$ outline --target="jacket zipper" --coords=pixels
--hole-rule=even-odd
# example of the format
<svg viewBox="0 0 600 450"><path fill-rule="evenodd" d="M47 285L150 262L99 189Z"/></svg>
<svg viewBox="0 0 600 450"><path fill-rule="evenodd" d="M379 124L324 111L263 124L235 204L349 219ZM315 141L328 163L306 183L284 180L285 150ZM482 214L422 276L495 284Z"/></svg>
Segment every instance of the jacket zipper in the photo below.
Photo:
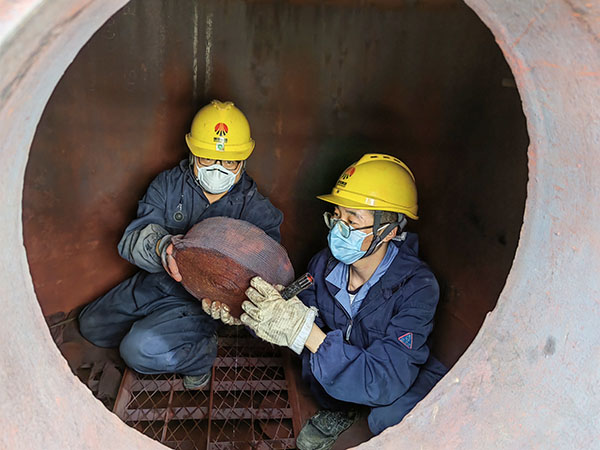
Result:
<svg viewBox="0 0 600 450"><path fill-rule="evenodd" d="M345 334L345 338L348 343L350 343L350 336L353 324L353 320L351 318L347 329Z"/></svg>
<svg viewBox="0 0 600 450"><path fill-rule="evenodd" d="M351 316L341 304L335 297L332 293L326 283L325 286L330 296L331 295L335 300L335 301L340 308L342 310L349 320L349 324L346 330L345 335L345 339L349 344L350 342L350 336L353 324L353 319ZM326 268L325 278L331 271L329 268L329 262Z"/></svg>

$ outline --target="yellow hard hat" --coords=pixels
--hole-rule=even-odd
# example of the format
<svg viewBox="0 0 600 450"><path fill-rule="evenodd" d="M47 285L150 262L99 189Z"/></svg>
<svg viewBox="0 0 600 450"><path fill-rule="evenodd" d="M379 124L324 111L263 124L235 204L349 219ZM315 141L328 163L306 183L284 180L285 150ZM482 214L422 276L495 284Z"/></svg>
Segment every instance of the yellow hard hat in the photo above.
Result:
<svg viewBox="0 0 600 450"><path fill-rule="evenodd" d="M381 154L366 154L360 159L345 170L338 180L331 193L316 197L322 200L345 208L389 211L404 214L413 219L418 220L417 212L418 208L415 179L409 168L397 158L389 155Z"/></svg>
<svg viewBox="0 0 600 450"><path fill-rule="evenodd" d="M236 161L248 159L253 150L256 142L251 138L249 124L243 113L231 102L213 101L199 110L192 121L191 130L186 136L186 142L193 155L203 158Z"/></svg>

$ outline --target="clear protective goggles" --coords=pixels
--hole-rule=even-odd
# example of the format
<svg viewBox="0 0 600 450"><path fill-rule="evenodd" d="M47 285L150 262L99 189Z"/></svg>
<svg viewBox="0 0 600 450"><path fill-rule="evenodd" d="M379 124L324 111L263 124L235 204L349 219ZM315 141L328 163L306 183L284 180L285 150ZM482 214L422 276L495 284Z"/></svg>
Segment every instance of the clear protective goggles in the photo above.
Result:
<svg viewBox="0 0 600 450"><path fill-rule="evenodd" d="M326 225L330 230L336 226L339 228L340 234L345 238L349 238L351 231L357 231L369 229L373 229L373 225L369 225L361 227L354 228L348 224L340 218L333 217L333 214L329 212L325 212L323 215L324 220ZM389 222L380 224L378 231L385 225L389 225ZM372 230L371 233L366 234L372 234Z"/></svg>

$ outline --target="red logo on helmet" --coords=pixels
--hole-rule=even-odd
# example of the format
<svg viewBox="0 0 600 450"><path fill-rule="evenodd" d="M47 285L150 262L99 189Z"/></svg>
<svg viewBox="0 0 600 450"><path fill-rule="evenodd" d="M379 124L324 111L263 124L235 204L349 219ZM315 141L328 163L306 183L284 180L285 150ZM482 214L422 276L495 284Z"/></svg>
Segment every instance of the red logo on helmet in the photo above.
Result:
<svg viewBox="0 0 600 450"><path fill-rule="evenodd" d="M346 180L347 179L353 175L355 171L355 167L354 166L350 166L342 175L341 178L342 180Z"/></svg>
<svg viewBox="0 0 600 450"><path fill-rule="evenodd" d="M228 128L226 124L224 123L217 123L215 127L215 131L218 135L222 137L226 135L228 132Z"/></svg>

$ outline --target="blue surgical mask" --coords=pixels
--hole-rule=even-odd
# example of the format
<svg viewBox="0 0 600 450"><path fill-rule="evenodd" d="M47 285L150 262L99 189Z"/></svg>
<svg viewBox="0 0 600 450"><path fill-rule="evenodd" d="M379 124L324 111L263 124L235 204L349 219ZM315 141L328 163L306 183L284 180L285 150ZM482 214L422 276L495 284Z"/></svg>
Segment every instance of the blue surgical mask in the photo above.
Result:
<svg viewBox="0 0 600 450"><path fill-rule="evenodd" d="M352 264L357 261L365 255L366 251L361 250L363 242L372 232L367 234L359 230L352 230L347 238L341 234L340 226L333 226L328 235L328 245L334 257L341 262L348 265Z"/></svg>

